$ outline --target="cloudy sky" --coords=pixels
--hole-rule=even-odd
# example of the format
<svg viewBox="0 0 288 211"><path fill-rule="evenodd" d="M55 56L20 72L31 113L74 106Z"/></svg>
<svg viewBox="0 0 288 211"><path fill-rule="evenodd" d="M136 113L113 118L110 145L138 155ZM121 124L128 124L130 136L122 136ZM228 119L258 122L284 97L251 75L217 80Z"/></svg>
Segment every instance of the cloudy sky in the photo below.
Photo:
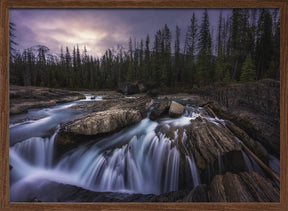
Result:
<svg viewBox="0 0 288 211"><path fill-rule="evenodd" d="M177 24L181 29L182 45L186 31L194 11L199 23L201 22L203 9L117 9L10 9L9 13L10 17L10 21L16 24L16 40L20 51L29 47L37 45L46 45L54 54L59 54L61 48L68 46L70 50L78 44L80 49L87 48L88 54L96 56L102 56L106 49L116 47L120 45L127 49L129 37L135 38L139 41L146 38L147 33L150 35L150 42L153 41L154 35L157 30L162 29L166 23L172 32L172 38L175 37L175 28ZM212 34L216 32L220 10L216 9L208 9ZM232 12L230 10L223 10L223 18Z"/></svg>

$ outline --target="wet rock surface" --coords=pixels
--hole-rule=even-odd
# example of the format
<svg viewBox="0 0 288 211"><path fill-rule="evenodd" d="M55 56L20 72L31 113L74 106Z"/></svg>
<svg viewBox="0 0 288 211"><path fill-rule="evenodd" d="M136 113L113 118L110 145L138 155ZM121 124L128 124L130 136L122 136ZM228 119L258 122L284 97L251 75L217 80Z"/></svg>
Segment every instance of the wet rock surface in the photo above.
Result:
<svg viewBox="0 0 288 211"><path fill-rule="evenodd" d="M56 105L56 103L60 103L73 101L83 99L86 97L78 92L66 90L50 88L38 87L24 87L11 85L9 93L10 97L10 114L17 114L27 112L27 110L33 108L37 108L48 107Z"/></svg>
<svg viewBox="0 0 288 211"><path fill-rule="evenodd" d="M220 105L216 102L212 102L214 103L209 103L209 107L213 110L218 117L226 120L230 120L236 126L241 129L237 129L231 124L226 125L232 130L233 130L240 140L244 141L247 140L246 143L248 142L246 134L255 141L259 141L263 145L264 145L269 152L279 158L280 152L280 125L279 121L275 121L268 115L240 107L235 108L227 108Z"/></svg>
<svg viewBox="0 0 288 211"><path fill-rule="evenodd" d="M151 194L124 193L114 192L97 192L70 185L52 182L47 182L32 188L33 190L27 194L27 201L40 202L121 202L279 202L280 200L279 189L273 185L273 183L268 179L261 176L254 172L250 173L242 172L238 174L228 172L224 175L216 175L213 179L210 185L201 184L191 190L181 190L164 193L159 195ZM46 194L48 192L51 194Z"/></svg>
<svg viewBox="0 0 288 211"><path fill-rule="evenodd" d="M279 121L276 117L277 109L272 106L273 110L269 113L263 108L270 107L263 102L268 99L260 99L265 106L255 111L260 105L252 100L246 100L254 94L242 94L244 88L241 86L232 92L228 91L219 92L209 95L214 98L220 93L228 96L227 100L222 96L218 103L214 101L210 101L202 105L202 109L190 107L185 112L192 112L190 116L185 113L186 117L176 118L176 123L167 118L159 118L169 114L173 117L180 117L183 113L184 107L180 104L165 98L155 106L151 112L150 119L155 121L148 124L157 124L153 135L159 139L154 144L160 143L160 137L167 137L163 142L169 143L169 149L176 148L179 153L179 178L178 190L164 193L158 195L152 194L140 194L109 192L96 192L78 187L51 182L47 185L42 186L26 199L27 201L86 202L280 202L280 191L274 179L260 169L256 162L245 152L245 148L242 143L264 163L268 166L272 160L269 152L279 157L280 150ZM139 95L127 98L112 95L103 101L81 103L71 108L76 110L88 112L77 119L62 125L60 130L55 139L56 154L62 155L69 150L76 150L76 147L85 142L101 138L141 121L147 114L149 108L154 102L149 96ZM238 96L231 100L228 99L231 93L236 94L241 90ZM199 181L194 181L194 173L200 176ZM277 85L266 81L269 85L277 89ZM258 90L248 86L248 90L258 92ZM257 142L263 144L268 151L262 148ZM131 151L131 146L124 151ZM109 152L105 155L108 160ZM195 170L191 167L194 163ZM120 143L116 148L121 147ZM179 103L182 98L178 98ZM134 140L138 140L135 135ZM47 196L47 192L52 193Z"/></svg>
<svg viewBox="0 0 288 211"><path fill-rule="evenodd" d="M280 82L270 79L265 79L255 82L234 85L230 85L222 87L214 87L208 88L200 94L208 101L214 101L208 105L214 112L220 118L232 121L235 125L243 130L252 138L256 141L258 141L267 148L269 152L279 158L280 152Z"/></svg>
<svg viewBox="0 0 288 211"><path fill-rule="evenodd" d="M191 125L186 128L187 132L187 136L189 147L196 155L196 161L200 170L205 168L203 160L207 163L212 163L218 158L218 153L223 154L227 152L240 150L241 148L235 139L234 134L232 133L225 127L219 122L212 123L206 119L201 117L191 120Z"/></svg>
<svg viewBox="0 0 288 211"><path fill-rule="evenodd" d="M105 100L102 101L82 102L75 106L71 107L72 109L79 110L83 110L83 111L87 110L90 112L94 112L105 111L111 109L121 109L138 110L141 114L143 117L147 115L147 111L153 103L153 99L148 96L144 94L142 94L136 96L132 98L126 98L122 96L117 96L116 100L114 98L110 96L110 97L106 96Z"/></svg>
<svg viewBox="0 0 288 211"><path fill-rule="evenodd" d="M159 117L165 113L167 113L169 110L170 104L171 104L169 100L167 99L169 98L164 98L160 103L156 104L152 111L151 112L150 116L148 117L152 120L156 120Z"/></svg>
<svg viewBox="0 0 288 211"><path fill-rule="evenodd" d="M228 172L224 175L218 175L214 177L212 182L210 186L209 197L210 202L256 202L254 201L261 202L279 202L280 200L279 189L273 185L273 183L268 179L261 176L254 172L250 173L246 173L234 174Z"/></svg>
<svg viewBox="0 0 288 211"><path fill-rule="evenodd" d="M257 144L246 132L235 125L233 123L229 121L225 121L225 123L226 127L238 137L246 146L260 158L263 162L267 164L269 159L269 156L266 151Z"/></svg>
<svg viewBox="0 0 288 211"><path fill-rule="evenodd" d="M72 109L83 110L83 111L87 110L91 111L89 113L71 122L69 122L61 126L61 128L55 139L55 143L57 151L66 151L90 139L96 138L100 136L104 136L106 134L110 134L128 126L135 124L141 121L147 114L148 109L152 105L153 101L149 96L143 96L138 98L132 99L116 99L104 101L84 103L73 107Z"/></svg>
<svg viewBox="0 0 288 211"><path fill-rule="evenodd" d="M125 127L139 122L142 118L140 111L132 110L111 109L111 110L90 113L78 120L76 120L66 126L65 127L65 131L76 134L87 135L95 135L103 133L114 132Z"/></svg>
<svg viewBox="0 0 288 211"><path fill-rule="evenodd" d="M46 181L42 184L38 186L33 187L28 193L24 201L37 202L96 202L148 202L156 195L152 194L135 194L112 192L97 192L78 187L76 186L59 183ZM13 199L19 202L24 200Z"/></svg>
<svg viewBox="0 0 288 211"><path fill-rule="evenodd" d="M174 101L172 101L169 109L169 116L173 118L175 118L179 117L183 114L184 110L184 106Z"/></svg>
<svg viewBox="0 0 288 211"><path fill-rule="evenodd" d="M183 200L183 202L209 202L208 195L208 186L205 184L201 184L199 185L191 190L191 191Z"/></svg>

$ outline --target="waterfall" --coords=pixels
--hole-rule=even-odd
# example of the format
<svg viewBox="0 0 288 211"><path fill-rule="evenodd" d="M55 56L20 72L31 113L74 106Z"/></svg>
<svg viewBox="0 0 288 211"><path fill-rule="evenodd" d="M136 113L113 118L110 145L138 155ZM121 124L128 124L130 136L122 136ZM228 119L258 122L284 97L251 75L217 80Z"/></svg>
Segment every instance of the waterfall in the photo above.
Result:
<svg viewBox="0 0 288 211"><path fill-rule="evenodd" d="M253 170L252 164L246 153L242 150L241 151L246 167L248 172L252 172Z"/></svg>
<svg viewBox="0 0 288 211"><path fill-rule="evenodd" d="M280 163L279 159L278 159L272 155L268 153L268 152L265 148L260 142L256 141L256 143L260 146L263 151L264 149L264 152L268 154L269 158L269 162L268 164L271 169L279 175L280 175Z"/></svg>
<svg viewBox="0 0 288 211"><path fill-rule="evenodd" d="M270 154L269 155L269 167L275 172L279 175L280 175L280 163L279 159L278 159Z"/></svg>
<svg viewBox="0 0 288 211"><path fill-rule="evenodd" d="M193 183L194 187L198 186L201 183L200 180L196 164L194 158L193 154L190 156L186 156L185 159L186 157L186 162L188 162L190 169L193 181Z"/></svg>
<svg viewBox="0 0 288 211"><path fill-rule="evenodd" d="M217 150L218 164L218 174L221 175L223 174L223 163L221 154L219 150Z"/></svg>
<svg viewBox="0 0 288 211"><path fill-rule="evenodd" d="M32 128L27 133L28 138L20 142L13 144L10 148L9 155L10 163L13 167L10 173L10 178L12 201L22 199L22 191L26 191L27 187L36 187L53 182L72 185L94 191L101 192L117 192L151 194L159 194L179 190L179 184L185 186L186 183L194 187L198 186L201 182L193 153L187 141L187 135L184 126L189 125L191 120L200 116L221 126L221 120L213 119L209 119L205 111L195 107L190 107L186 106L184 115L178 118L173 119L169 118L162 118L157 121L152 121L148 118L150 110L148 112L148 116L137 124L126 128L114 134L102 138L96 142L92 140L88 143L83 143L76 148L63 154L59 160L53 160L54 140L59 128L55 128L58 123L68 121L74 118L78 114L71 111L64 113L62 109L70 107L70 103L50 109L46 109L47 117L36 121L21 124L11 127L9 132L18 130L20 135L28 128ZM241 151L248 171L251 172L254 168L258 168L245 152ZM163 134L163 130L158 130L164 127L168 130L174 128L175 139L171 140ZM39 134L42 134L43 130L47 130L46 126L54 127L49 129L51 135L32 137L31 131L38 130ZM218 162L219 174L223 174L223 163L220 151L218 151ZM277 158L270 157L271 165L277 162ZM184 183L178 179L184 175L186 177ZM90 95L87 100L93 100ZM40 122L42 127L38 126ZM208 166L208 175L210 170ZM182 148L178 148L180 144ZM185 149L184 153L181 149ZM177 134L181 132L184 134Z"/></svg>
<svg viewBox="0 0 288 211"><path fill-rule="evenodd" d="M159 194L163 192L173 191L178 189L179 162L180 156L178 150L172 144L170 139L167 139L162 133L156 134L153 130L141 136L134 135L128 143L119 148L106 150L103 152L100 151L96 144L89 149L88 150L83 148L76 151L68 156L63 158L58 164L57 169L76 175L83 187L99 191L108 191L150 193Z"/></svg>
<svg viewBox="0 0 288 211"><path fill-rule="evenodd" d="M10 148L10 153L11 153L18 156L31 165L38 167L42 167L51 168L53 159L54 141L55 137L59 129L59 127L58 127L53 135L49 138L33 137L26 140L18 143L14 145L14 146Z"/></svg>
<svg viewBox="0 0 288 211"><path fill-rule="evenodd" d="M152 121L147 117L137 124L133 126L126 128L117 133L102 139L93 144L89 143L81 145L63 155L60 160L53 164L53 156L54 140L58 130L57 128L51 138L31 137L10 147L10 163L13 167L12 174L24 168L26 173L13 176L13 181L12 188L13 192L17 192L21 191L20 187L24 187L26 183L49 180L66 184L69 184L95 191L106 192L117 192L153 194L159 194L178 190L179 182L179 172L185 170L180 168L180 153L177 148L175 142L182 141L183 145L186 140L186 133L184 132L181 140L178 137L178 129L175 133L175 139L171 140L155 129L161 124L168 127L173 126L181 127L190 123L190 120L195 118L199 115L191 113L175 119L163 119L158 122ZM196 165L193 154L185 159L189 167L194 186L200 185L200 181ZM62 107L58 106L57 112ZM48 109L50 113L54 111ZM69 175L69 179L65 178Z"/></svg>

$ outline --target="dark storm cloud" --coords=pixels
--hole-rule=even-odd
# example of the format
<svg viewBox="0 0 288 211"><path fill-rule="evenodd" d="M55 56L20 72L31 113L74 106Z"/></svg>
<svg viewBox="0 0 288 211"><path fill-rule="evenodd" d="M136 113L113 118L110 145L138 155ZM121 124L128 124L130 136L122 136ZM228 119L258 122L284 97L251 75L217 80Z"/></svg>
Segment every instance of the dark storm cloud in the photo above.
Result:
<svg viewBox="0 0 288 211"><path fill-rule="evenodd" d="M78 44L82 50L85 45L89 53L100 56L109 48L115 48L118 44L127 48L129 37L138 41L145 38L148 33L152 42L156 30L162 29L166 23L172 31L172 37L174 36L176 24L181 28L182 39L182 43L193 12L195 12L199 23L201 22L203 9L191 10L193 9L101 9L18 9L12 9L10 12L10 20L16 24L16 35L20 50L39 44L48 46L54 53L59 53L61 47L65 48L67 45L70 49ZM216 29L219 14L219 10L208 10L210 18L210 25Z"/></svg>

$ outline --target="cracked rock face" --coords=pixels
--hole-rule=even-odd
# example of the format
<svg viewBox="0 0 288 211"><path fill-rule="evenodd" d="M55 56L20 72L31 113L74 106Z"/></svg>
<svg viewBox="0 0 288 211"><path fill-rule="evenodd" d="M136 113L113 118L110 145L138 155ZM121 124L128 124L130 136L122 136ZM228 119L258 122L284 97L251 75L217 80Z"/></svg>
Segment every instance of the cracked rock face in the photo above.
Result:
<svg viewBox="0 0 288 211"><path fill-rule="evenodd" d="M254 172L250 173L243 172L239 174L233 174L228 172L224 175L216 175L212 181L210 188L209 194L211 202L256 202L254 201L263 202L279 202L280 200L279 190L274 186L270 180L263 177Z"/></svg>
<svg viewBox="0 0 288 211"><path fill-rule="evenodd" d="M112 133L131 125L135 124L139 122L145 117L150 106L152 105L153 101L150 97L145 96L135 99L122 99L108 100L104 102L94 102L76 106L72 109L84 110L82 111L88 110L93 111L77 119L62 125L60 130L55 139L56 151L59 151L61 154L75 147L80 144L85 142L91 140L91 137L95 137L104 135ZM99 112L99 106L101 107L105 105Z"/></svg>
<svg viewBox="0 0 288 211"><path fill-rule="evenodd" d="M96 135L102 133L112 132L125 127L136 123L140 121L141 121L142 117L140 112L135 110L126 110L112 109L114 110L103 111L99 112L91 113L83 118L82 118L71 123L66 126L66 130L67 132L71 132L75 134L88 135Z"/></svg>

